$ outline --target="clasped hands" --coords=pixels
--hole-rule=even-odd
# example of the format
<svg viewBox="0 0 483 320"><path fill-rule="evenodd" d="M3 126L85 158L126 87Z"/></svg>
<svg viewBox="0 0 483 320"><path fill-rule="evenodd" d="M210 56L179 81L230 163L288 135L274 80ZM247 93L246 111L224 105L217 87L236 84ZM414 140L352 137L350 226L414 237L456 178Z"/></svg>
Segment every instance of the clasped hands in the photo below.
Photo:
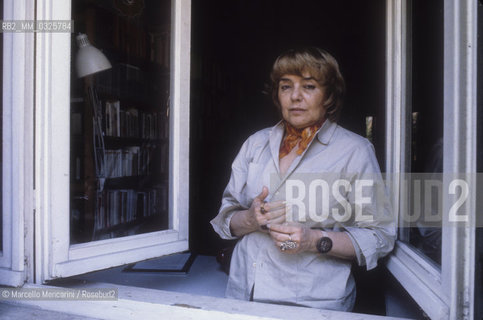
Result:
<svg viewBox="0 0 483 320"><path fill-rule="evenodd" d="M317 231L309 228L299 223L286 221L286 214L290 212L292 206L287 206L286 201L264 202L265 198L269 195L268 187L263 187L262 191L253 201L251 206L248 210L248 215L249 223L256 229L262 232L268 233L278 248L285 253L294 254L309 251L314 252L317 238Z"/></svg>

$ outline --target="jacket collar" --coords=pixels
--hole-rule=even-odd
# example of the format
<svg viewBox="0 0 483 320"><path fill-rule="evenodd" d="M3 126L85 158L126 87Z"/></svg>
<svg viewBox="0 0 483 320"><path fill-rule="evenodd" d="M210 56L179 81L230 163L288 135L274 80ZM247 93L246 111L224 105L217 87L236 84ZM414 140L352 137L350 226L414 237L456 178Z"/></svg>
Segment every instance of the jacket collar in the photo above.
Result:
<svg viewBox="0 0 483 320"><path fill-rule="evenodd" d="M317 132L317 137L320 142L325 145L329 144L338 125L335 123L327 119L319 130L318 134Z"/></svg>

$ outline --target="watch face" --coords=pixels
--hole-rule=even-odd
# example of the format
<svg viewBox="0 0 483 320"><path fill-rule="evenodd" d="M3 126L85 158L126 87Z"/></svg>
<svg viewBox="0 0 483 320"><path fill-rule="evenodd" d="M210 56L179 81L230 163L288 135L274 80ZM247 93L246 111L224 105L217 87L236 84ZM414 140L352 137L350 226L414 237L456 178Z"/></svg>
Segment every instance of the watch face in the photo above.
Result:
<svg viewBox="0 0 483 320"><path fill-rule="evenodd" d="M332 247L332 240L328 237L324 237L320 238L317 244L317 248L320 253L326 253L330 251Z"/></svg>

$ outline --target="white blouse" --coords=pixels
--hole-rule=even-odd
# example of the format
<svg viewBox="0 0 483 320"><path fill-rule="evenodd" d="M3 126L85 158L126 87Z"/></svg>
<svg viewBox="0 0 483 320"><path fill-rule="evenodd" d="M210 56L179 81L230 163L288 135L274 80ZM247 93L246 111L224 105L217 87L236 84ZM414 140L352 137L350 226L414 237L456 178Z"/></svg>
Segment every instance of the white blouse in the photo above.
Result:
<svg viewBox="0 0 483 320"><path fill-rule="evenodd" d="M305 151L292 162L285 175L279 173L279 149L284 133L284 127L282 121L273 127L257 132L246 140L233 163L230 180L223 194L222 204L218 214L211 222L214 229L223 239L235 239L230 230L230 221L235 211L248 209L254 199L261 191L263 186L268 186L270 194L265 201L287 200L287 184L296 178L306 184L304 207L294 206L290 219L306 224L312 228L347 232L355 248L358 264L371 269L377 265L377 260L392 251L396 235L395 221L388 201L366 183L357 186L358 181L364 180L384 189L384 185L372 144L366 139L327 120L322 126ZM232 256L229 279L226 291L226 297L249 300L252 295L254 301L279 303L345 311L352 310L355 299L355 284L351 272L351 262L325 255L308 252L289 254L280 251L267 233L253 232L244 236L238 241ZM315 207L309 203L310 181L329 180L329 185L340 178L348 183L337 186L336 191L330 187L326 197ZM350 213L350 219L341 218L343 211ZM300 193L289 196L298 200ZM350 208L344 207L344 203L349 204Z"/></svg>

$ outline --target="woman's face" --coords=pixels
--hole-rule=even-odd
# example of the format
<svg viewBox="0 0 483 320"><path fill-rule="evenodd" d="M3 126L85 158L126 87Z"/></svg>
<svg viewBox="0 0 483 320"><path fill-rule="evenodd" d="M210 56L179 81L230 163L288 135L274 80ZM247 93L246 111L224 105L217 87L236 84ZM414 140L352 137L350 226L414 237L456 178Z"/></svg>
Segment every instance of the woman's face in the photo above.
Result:
<svg viewBox="0 0 483 320"><path fill-rule="evenodd" d="M324 118L325 114L325 109L323 106L325 89L306 71L302 76L292 75L283 75L279 81L278 92L278 97L281 108L283 119L296 128L303 128L314 124Z"/></svg>

